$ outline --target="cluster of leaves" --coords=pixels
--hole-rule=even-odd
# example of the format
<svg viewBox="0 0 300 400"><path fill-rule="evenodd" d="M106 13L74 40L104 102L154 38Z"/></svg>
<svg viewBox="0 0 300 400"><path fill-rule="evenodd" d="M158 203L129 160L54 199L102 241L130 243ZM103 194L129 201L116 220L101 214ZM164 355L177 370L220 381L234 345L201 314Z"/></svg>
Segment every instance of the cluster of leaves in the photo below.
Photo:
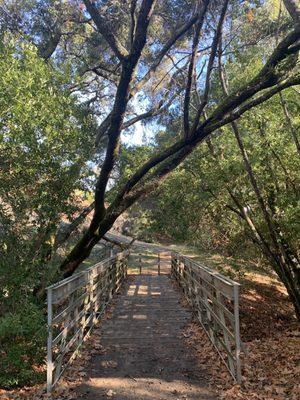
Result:
<svg viewBox="0 0 300 400"><path fill-rule="evenodd" d="M206 250L223 250L230 254L248 251L255 248L249 238L249 229L239 214L240 210L233 200L234 195L240 206L245 207L261 233L268 239L269 233L258 200L250 180L235 136L231 125L227 125L199 147L172 175L165 183L163 187L158 189L154 198L157 207L152 207L148 227L153 233L159 232L170 238L197 246ZM284 92L283 97L277 96L260 106L253 112L245 114L238 123L238 128L262 197L276 223L282 239L296 255L299 247L299 182L299 155L292 131L299 132L299 96L294 88ZM227 77L233 87L239 87L241 81L249 79L260 67L264 54L269 51L268 47L257 45L254 53L249 50L242 57L236 52L234 61L227 60ZM158 146L163 146L181 131L181 121L175 120L165 132L157 134L155 139ZM222 97L222 90L216 78L213 82L213 92L216 102ZM244 57L253 59L250 68ZM289 121L285 114L283 104L288 108Z"/></svg>
<svg viewBox="0 0 300 400"><path fill-rule="evenodd" d="M45 330L44 305L35 298L33 294L35 288L44 280L50 279L46 273L45 260L50 257L55 232L62 217L70 217L77 209L73 201L77 191L86 189L84 179L89 173L86 162L90 158L92 121L77 104L66 88L67 71L59 72L52 66L47 64L38 56L35 48L16 38L4 36L0 43L0 170L0 232L1 236L0 253L0 341L1 345L0 384L8 386L29 383L37 376L33 368L35 364L39 365L45 354Z"/></svg>
<svg viewBox="0 0 300 400"><path fill-rule="evenodd" d="M259 207L251 186L235 139L230 128L226 128L226 134L218 137L212 138L211 143L214 153L210 151L208 144L204 144L171 177L160 191L160 195L157 199L157 206L153 211L153 230L163 232L167 235L182 241L189 241L193 244L197 244L204 248L216 249L228 246L233 250L237 247L241 247L247 236L244 227L239 218L230 208L234 206L227 188L231 189L240 200L241 204L251 210L261 228L264 229L264 223L261 217ZM250 115L244 118L239 126L242 132L246 148L254 171L265 199L269 202L273 201L278 221L287 238L294 243L292 247L296 248L299 235L299 227L296 220L299 215L298 184L298 155L290 133L284 120L284 115L278 97L256 111L255 115ZM296 106L291 108L294 114L294 125L298 126ZM294 94L289 92L286 99Z"/></svg>

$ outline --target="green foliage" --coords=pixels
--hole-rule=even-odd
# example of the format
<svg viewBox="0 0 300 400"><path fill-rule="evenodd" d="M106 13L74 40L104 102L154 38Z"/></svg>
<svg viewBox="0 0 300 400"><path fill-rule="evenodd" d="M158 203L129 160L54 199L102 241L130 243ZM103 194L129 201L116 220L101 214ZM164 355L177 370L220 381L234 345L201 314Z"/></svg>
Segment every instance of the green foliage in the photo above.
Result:
<svg viewBox="0 0 300 400"><path fill-rule="evenodd" d="M0 375L0 386L5 387L10 387L18 385L23 385L36 382L39 379L43 378L43 371L40 367L41 372L39 372L37 366L42 364L45 356L46 328L44 315L40 306L35 304L26 299L18 305L18 311L6 313L0 320L0 340L1 344ZM36 365L36 369L32 368Z"/></svg>
<svg viewBox="0 0 300 400"><path fill-rule="evenodd" d="M0 80L0 306L0 386L14 386L34 382L45 352L45 334L44 303L35 296L36 289L47 284L57 273L55 262L50 263L56 231L61 220L75 216L78 195L91 187L92 174L89 167L102 164L104 153L100 147L94 156L95 122L103 121L115 102L116 88L125 70L105 39L93 26L83 3L51 0L1 1ZM231 253L249 250L249 230L240 217L234 198L248 210L256 226L268 241L270 233L245 169L243 160L229 125L208 142L203 144L174 172L170 178L138 212L132 234L145 238L156 232L180 241L186 241L199 247ZM276 224L276 233L281 243L299 257L299 164L289 124L286 120L278 98L274 98L245 116L238 123L264 201ZM149 118L156 133L153 145L136 147L117 145L113 154L118 159L110 178L107 202L112 200L120 187L152 156L182 137L182 106L194 29L190 29L172 47L143 87L120 113L127 121L147 108L163 112ZM268 58L277 43L291 28L290 18L284 13L279 19L280 1L231 1L223 28L223 62L229 84L229 92L236 90L254 77ZM129 87L134 88L155 61L160 51L179 27L188 20L195 10L195 2L191 0L168 0L157 3L148 31L146 44ZM194 75L198 80L192 86L189 118L193 117L205 92L209 50L217 24L221 2L211 2L199 45ZM131 19L128 1L109 0L95 3L105 14L105 22L117 40L129 49ZM212 70L211 83L204 111L209 115L224 99L218 75L216 56ZM299 128L299 100L293 100L293 90L287 90L285 94L294 127ZM22 38L9 36L7 32L20 32ZM100 143L106 145L107 138L104 134ZM117 93L126 88L121 84ZM117 209L110 215L118 215ZM113 128L114 115L110 123Z"/></svg>
<svg viewBox="0 0 300 400"><path fill-rule="evenodd" d="M44 304L34 299L33 290L43 281L51 279L44 262L51 252L55 232L62 216L72 216L77 209L75 204L76 192L86 189L85 179L90 173L85 163L91 158L92 128L92 121L79 106L66 87L68 71L59 71L39 58L33 47L17 39L4 37L0 45L0 171L0 289L0 344L1 350L0 373L0 385L7 386L18 385L33 382L39 374L34 370L42 361L45 354L45 329Z"/></svg>
<svg viewBox="0 0 300 400"><path fill-rule="evenodd" d="M0 86L2 94L0 101L1 118L0 125L0 142L1 168L4 173L0 176L1 220L6 237L17 236L19 240L31 238L29 248L22 247L18 262L41 245L41 237L44 244L49 240L62 214L72 215L75 210L72 201L76 189L85 188L79 178L79 173L84 177L85 163L89 158L92 138L87 130L89 124L76 107L75 100L64 87L67 78L39 59L33 48L23 43L9 41L2 50L0 58ZM8 254L11 248L10 239L3 242L2 249Z"/></svg>
<svg viewBox="0 0 300 400"><path fill-rule="evenodd" d="M147 231L158 232L174 240L191 244L205 250L221 251L227 254L257 254L257 250L250 239L251 236L247 226L237 213L238 208L227 189L230 189L241 205L249 210L251 217L262 234L269 240L269 231L244 165L238 145L230 126L226 126L223 130L223 134L212 137L210 143L203 143L168 179L152 198L155 204L148 216ZM299 159L290 129L285 118L279 96L277 96L241 119L238 126L257 181L264 200L277 225L284 243L297 254L299 247L300 228L299 223L300 210L299 205ZM284 95L295 130L299 130L299 103L292 89L285 92Z"/></svg>

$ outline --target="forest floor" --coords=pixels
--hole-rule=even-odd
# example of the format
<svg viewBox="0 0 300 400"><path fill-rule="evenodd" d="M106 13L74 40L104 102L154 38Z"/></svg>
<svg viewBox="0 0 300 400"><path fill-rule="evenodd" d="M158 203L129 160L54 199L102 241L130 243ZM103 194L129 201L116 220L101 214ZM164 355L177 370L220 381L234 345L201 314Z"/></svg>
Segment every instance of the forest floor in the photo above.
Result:
<svg viewBox="0 0 300 400"><path fill-rule="evenodd" d="M217 254L201 254L190 247L182 246L171 246L172 249L178 251L226 274L242 284L240 307L241 327L241 335L247 351L243 356L243 381L241 386L234 384L226 369L215 352L206 335L196 321L192 321L185 327L184 340L197 360L198 370L206 370L209 387L213 388L219 399L232 400L238 399L271 400L298 400L300 396L300 327L296 320L293 309L288 299L285 289L272 272L265 269L260 263L240 258L227 257ZM0 390L0 400L27 398L33 400L48 398L41 385L30 388L24 388L8 392ZM75 399L73 390L74 384L63 380L52 398L57 400L70 399ZM85 376L84 364L89 356L83 350L82 355L77 358L74 365L80 379ZM114 398L114 390L106 392L107 398ZM174 400L180 399L174 390ZM90 343L94 344L92 336ZM85 346L90 346L88 341Z"/></svg>

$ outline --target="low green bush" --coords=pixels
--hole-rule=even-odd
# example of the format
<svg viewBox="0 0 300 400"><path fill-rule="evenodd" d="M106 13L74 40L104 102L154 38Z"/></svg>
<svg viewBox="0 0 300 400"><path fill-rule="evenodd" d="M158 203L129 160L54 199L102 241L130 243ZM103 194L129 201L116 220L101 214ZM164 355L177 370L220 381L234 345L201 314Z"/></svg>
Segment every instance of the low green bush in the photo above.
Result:
<svg viewBox="0 0 300 400"><path fill-rule="evenodd" d="M25 299L23 303L16 305L13 310L5 313L0 319L0 387L10 388L15 386L19 386L33 384L44 378L44 371L43 364L46 350L45 348L47 332L45 322L45 318L42 306L29 301L29 299Z"/></svg>

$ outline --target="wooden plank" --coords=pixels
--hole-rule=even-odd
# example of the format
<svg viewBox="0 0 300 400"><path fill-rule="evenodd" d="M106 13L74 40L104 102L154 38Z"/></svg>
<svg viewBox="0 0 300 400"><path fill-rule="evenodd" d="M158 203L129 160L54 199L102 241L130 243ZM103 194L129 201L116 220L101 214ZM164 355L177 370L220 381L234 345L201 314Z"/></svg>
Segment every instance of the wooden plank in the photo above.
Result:
<svg viewBox="0 0 300 400"><path fill-rule="evenodd" d="M233 374L235 373L235 370L233 361L231 357L232 356L232 352L230 340L228 336L228 335L224 313L222 309L218 307L218 312L220 319L222 323L223 331L224 342L229 353L228 357L228 361L229 367ZM217 297L218 301L222 301L220 293L217 293ZM226 326L226 330L225 328Z"/></svg>
<svg viewBox="0 0 300 400"><path fill-rule="evenodd" d="M85 325L81 328L77 330L69 341L69 342L65 344L64 348L60 351L53 364L54 364L54 368L56 369L56 374L55 380L58 380L56 379L59 373L57 370L61 368L58 367L61 367L63 363L63 359L66 353L68 353L71 348L76 341L81 332L81 330L86 328L88 325L91 319L92 315L90 315L86 321Z"/></svg>
<svg viewBox="0 0 300 400"><path fill-rule="evenodd" d="M210 275L204 273L202 273L206 271L202 271L198 269L193 269L196 275L200 278L213 290L217 289L223 293L228 299L233 300L234 296L233 289L233 285L229 284L224 284L224 282L219 281L219 278L214 277Z"/></svg>
<svg viewBox="0 0 300 400"><path fill-rule="evenodd" d="M128 256L129 251L125 251L120 253L119 253L90 267L83 271L73 275L72 276L61 281L46 288L46 289L50 288L53 289L53 293L58 290L62 287L68 285L66 284L71 284L72 286L72 282L79 279L79 280L84 276L90 274L93 270L96 271L96 275L100 274L102 272L110 265L115 261L123 258ZM83 280L85 279L84 277Z"/></svg>
<svg viewBox="0 0 300 400"><path fill-rule="evenodd" d="M205 293L209 299L211 301L217 305L223 308L227 315L229 319L231 319L234 323L234 314L221 303L217 300L215 296L212 295L212 294L205 286L201 285L201 283L197 281L192 277L190 275L190 277L201 290L205 292Z"/></svg>
<svg viewBox="0 0 300 400"><path fill-rule="evenodd" d="M183 262L185 260L193 265L198 267L209 274L213 276L217 277L222 281L232 285L236 285L238 283L231 279L208 267L196 261L192 260L185 256L181 255L177 253L177 258Z"/></svg>

